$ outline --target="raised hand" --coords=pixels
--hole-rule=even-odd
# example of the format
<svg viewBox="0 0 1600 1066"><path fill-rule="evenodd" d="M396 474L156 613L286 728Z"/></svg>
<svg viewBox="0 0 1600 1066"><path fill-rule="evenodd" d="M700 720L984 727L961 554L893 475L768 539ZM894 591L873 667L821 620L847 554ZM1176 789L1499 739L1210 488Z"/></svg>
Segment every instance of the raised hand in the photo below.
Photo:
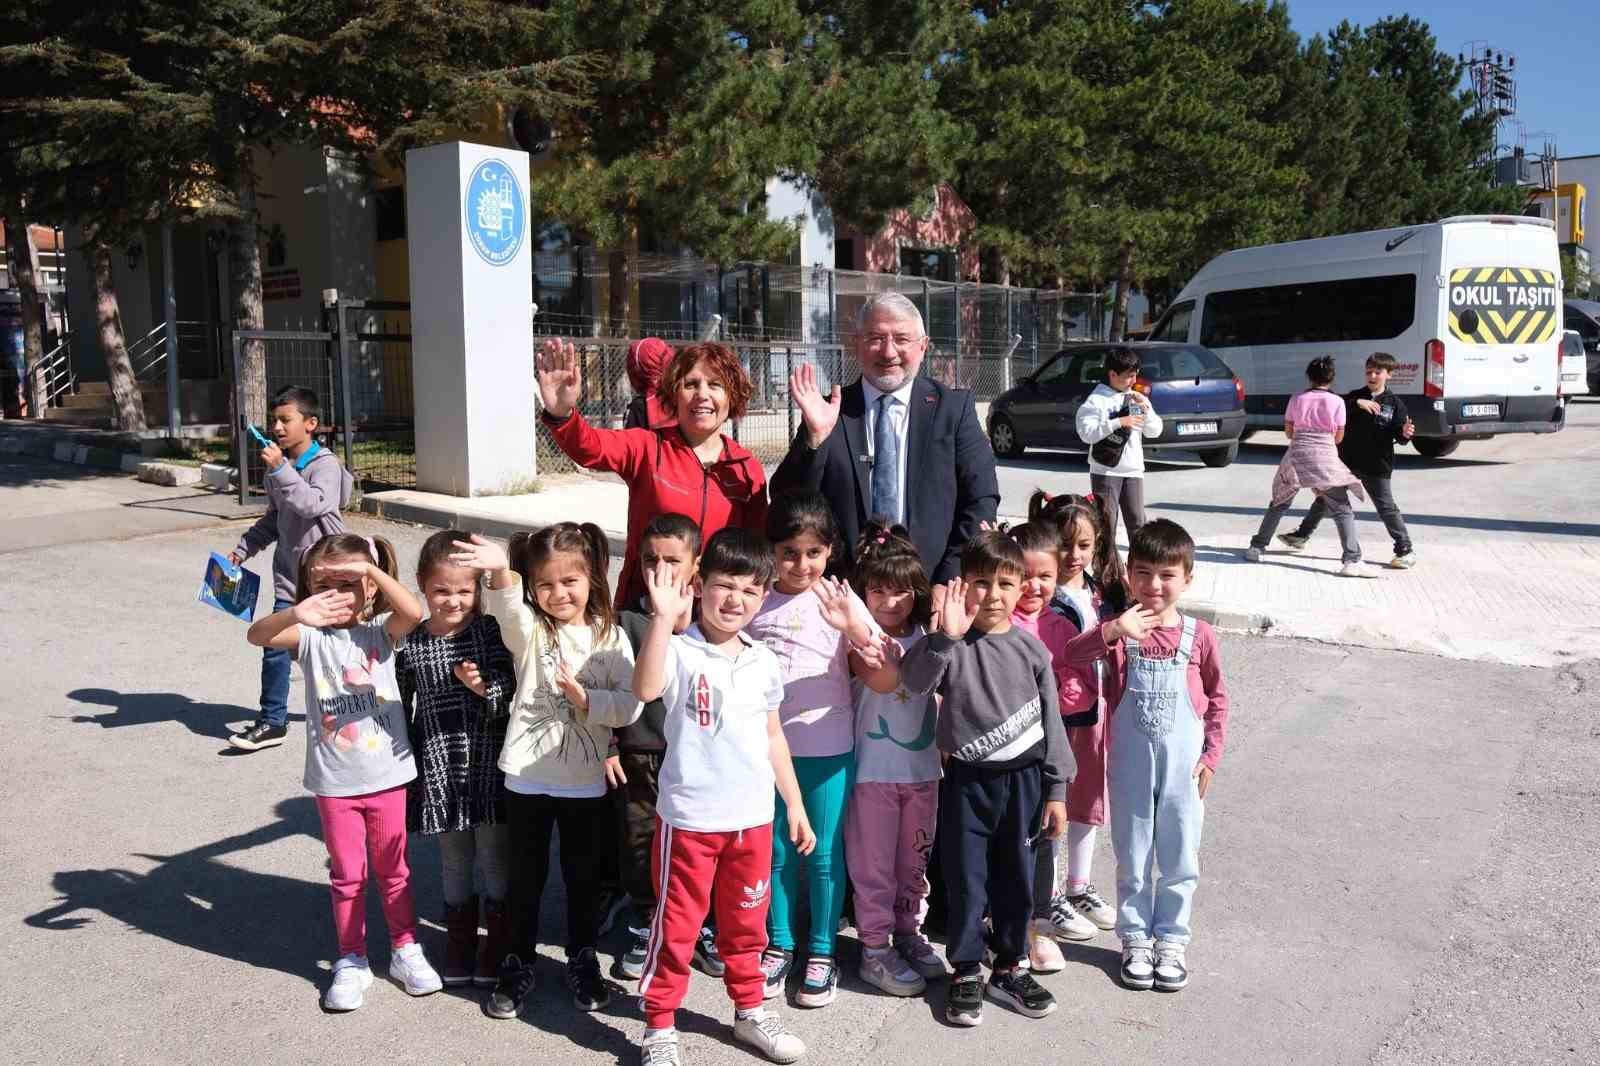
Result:
<svg viewBox="0 0 1600 1066"><path fill-rule="evenodd" d="M841 391L837 384L833 385L830 393L825 399L818 388L815 366L809 363L802 363L791 372L789 385L791 397L800 411L810 444L813 449L819 448L831 433L838 421L841 401Z"/></svg>
<svg viewBox="0 0 1600 1066"><path fill-rule="evenodd" d="M555 681L558 688L574 706L581 712L587 712L588 708L587 692L579 682L568 664L564 661L560 663Z"/></svg>
<svg viewBox="0 0 1600 1066"><path fill-rule="evenodd" d="M581 387L581 375L576 347L569 341L563 341L558 338L549 338L542 344L536 360L536 373L542 407L554 418L565 418L577 405Z"/></svg>
<svg viewBox="0 0 1600 1066"><path fill-rule="evenodd" d="M899 645L885 634L881 634L874 642L851 647L854 652L868 670L876 671L881 669L890 661L887 646L892 644L897 650Z"/></svg>
<svg viewBox="0 0 1600 1066"><path fill-rule="evenodd" d="M959 640L968 632L975 618L976 610L967 603L967 584L959 576L950 580L944 587L946 591L939 620L940 630L950 639Z"/></svg>
<svg viewBox="0 0 1600 1066"><path fill-rule="evenodd" d="M317 578L328 579L360 579L369 576L371 562L357 559L346 559L342 561L329 561L316 564L312 569L312 575Z"/></svg>
<svg viewBox="0 0 1600 1066"><path fill-rule="evenodd" d="M486 571L510 570L510 563L505 549L498 544L474 533L470 535L470 541L456 541L452 543L456 550L449 556L450 562L455 565Z"/></svg>
<svg viewBox="0 0 1600 1066"><path fill-rule="evenodd" d="M1157 626L1160 617L1159 613L1135 603L1108 625L1108 637L1119 640L1125 637L1130 637L1139 642L1146 638Z"/></svg>
<svg viewBox="0 0 1600 1066"><path fill-rule="evenodd" d="M662 560L655 568L644 572L645 582L653 613L658 618L678 619L693 604L693 596L687 584L679 581L673 575L671 565Z"/></svg>
<svg viewBox="0 0 1600 1066"><path fill-rule="evenodd" d="M838 578L822 577L814 587L819 604L819 610L824 620L834 629L844 633L851 625L853 620L850 589Z"/></svg>
<svg viewBox="0 0 1600 1066"><path fill-rule="evenodd" d="M453 670L454 676L468 689L481 698L485 697L487 688L480 669L474 661L465 660L456 664Z"/></svg>
<svg viewBox="0 0 1600 1066"><path fill-rule="evenodd" d="M266 470L271 471L276 470L284 461L284 452L274 443L267 443L260 452L260 458Z"/></svg>
<svg viewBox="0 0 1600 1066"><path fill-rule="evenodd" d="M355 605L355 598L351 593L330 589L300 601L292 608L295 622L317 628L322 628L334 625L345 620Z"/></svg>

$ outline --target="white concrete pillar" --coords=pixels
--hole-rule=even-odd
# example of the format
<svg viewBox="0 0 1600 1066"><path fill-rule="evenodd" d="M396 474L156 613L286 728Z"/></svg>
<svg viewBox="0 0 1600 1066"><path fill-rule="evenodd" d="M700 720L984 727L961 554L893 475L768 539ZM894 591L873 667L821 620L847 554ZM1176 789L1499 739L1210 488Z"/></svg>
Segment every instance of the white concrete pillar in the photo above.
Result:
<svg viewBox="0 0 1600 1066"><path fill-rule="evenodd" d="M532 277L528 212L529 166L526 152L453 141L406 153L406 186L412 329L412 375L415 403L417 477L419 489L463 497L524 490L536 474L534 353L531 315Z"/></svg>

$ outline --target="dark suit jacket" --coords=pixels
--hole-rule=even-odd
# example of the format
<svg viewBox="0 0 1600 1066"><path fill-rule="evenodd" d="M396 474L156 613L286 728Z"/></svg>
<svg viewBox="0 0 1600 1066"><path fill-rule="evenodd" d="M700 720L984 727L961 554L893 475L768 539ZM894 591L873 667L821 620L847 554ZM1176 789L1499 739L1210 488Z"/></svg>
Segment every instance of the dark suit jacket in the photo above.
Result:
<svg viewBox="0 0 1600 1066"><path fill-rule="evenodd" d="M926 377L917 378L910 396L904 494L907 525L931 580L937 584L959 575L959 552L978 531L980 521L994 522L1000 497L993 451L981 428L970 391L948 388ZM831 503L844 543L839 562L848 565L861 530L869 518L870 482L863 387L859 379L842 390L840 421L819 449L811 449L803 425L770 482L773 497L796 492L819 492Z"/></svg>

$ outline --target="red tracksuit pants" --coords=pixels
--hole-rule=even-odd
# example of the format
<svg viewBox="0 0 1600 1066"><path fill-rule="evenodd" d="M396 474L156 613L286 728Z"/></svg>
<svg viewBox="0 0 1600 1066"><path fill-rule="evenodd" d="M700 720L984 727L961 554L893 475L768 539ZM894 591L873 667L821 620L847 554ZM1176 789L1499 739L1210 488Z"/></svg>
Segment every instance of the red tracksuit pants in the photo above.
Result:
<svg viewBox="0 0 1600 1066"><path fill-rule="evenodd" d="M759 959L767 944L766 919L769 905L772 852L772 824L737 831L708 833L677 829L657 819L652 851L652 873L658 892L640 989L648 1028L673 1027L675 1013L685 994L695 944L713 898L716 904L717 946L726 967L724 982L736 1009L751 1009L762 1005L764 981Z"/></svg>

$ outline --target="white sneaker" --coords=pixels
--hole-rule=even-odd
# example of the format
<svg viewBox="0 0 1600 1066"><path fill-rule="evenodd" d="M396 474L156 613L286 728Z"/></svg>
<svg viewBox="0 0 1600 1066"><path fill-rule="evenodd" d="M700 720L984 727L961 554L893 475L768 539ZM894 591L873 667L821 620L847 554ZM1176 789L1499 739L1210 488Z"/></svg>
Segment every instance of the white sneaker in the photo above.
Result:
<svg viewBox="0 0 1600 1066"><path fill-rule="evenodd" d="M678 1031L674 1028L651 1033L647 1031L641 1043L640 1066L681 1066Z"/></svg>
<svg viewBox="0 0 1600 1066"><path fill-rule="evenodd" d="M1363 568L1360 561L1342 563L1337 576L1353 578L1368 578L1375 575Z"/></svg>
<svg viewBox="0 0 1600 1066"><path fill-rule="evenodd" d="M864 948L859 973L862 980L892 996L906 997L918 995L926 990L926 981L900 954L891 947L877 948Z"/></svg>
<svg viewBox="0 0 1600 1066"><path fill-rule="evenodd" d="M941 979L949 976L949 971L944 961L926 937L920 933L912 934L896 934L893 939L895 949L917 973L925 979Z"/></svg>
<svg viewBox="0 0 1600 1066"><path fill-rule="evenodd" d="M1124 943L1120 973L1122 982L1128 988L1138 990L1149 990L1154 984L1154 950L1148 943L1142 944Z"/></svg>
<svg viewBox="0 0 1600 1066"><path fill-rule="evenodd" d="M1029 968L1032 972L1042 974L1058 973L1065 968L1065 960L1054 938L1054 927L1052 921L1047 919L1034 919L1030 921L1028 935L1028 952Z"/></svg>
<svg viewBox="0 0 1600 1066"><path fill-rule="evenodd" d="M1413 568L1416 563L1416 557L1414 552L1408 552L1404 554L1396 555L1387 565L1389 569L1404 570Z"/></svg>
<svg viewBox="0 0 1600 1066"><path fill-rule="evenodd" d="M389 970L390 979L400 982L408 995L415 996L427 995L441 990L443 986L441 978L428 961L420 943L413 942L394 950L391 955Z"/></svg>
<svg viewBox="0 0 1600 1066"><path fill-rule="evenodd" d="M1067 898L1075 910L1101 930L1108 931L1115 927L1117 916L1116 909L1091 885L1084 886L1079 892L1068 891Z"/></svg>
<svg viewBox="0 0 1600 1066"><path fill-rule="evenodd" d="M1168 941L1157 941L1154 950L1155 957L1153 976L1153 986L1157 991L1174 992L1179 991L1186 987L1188 979L1188 972L1186 964L1186 950L1184 945Z"/></svg>
<svg viewBox="0 0 1600 1066"><path fill-rule="evenodd" d="M1052 898L1050 923L1052 934L1055 938L1065 941L1085 941L1093 938L1098 930L1096 925L1078 912L1071 901L1064 894Z"/></svg>
<svg viewBox="0 0 1600 1066"><path fill-rule="evenodd" d="M788 1031L776 1014L767 1012L764 1008L757 1008L746 1016L735 1018L734 1033L735 1039L753 1048L771 1061L779 1063L793 1063L805 1054L805 1046L801 1039Z"/></svg>
<svg viewBox="0 0 1600 1066"><path fill-rule="evenodd" d="M333 979L323 998L323 1007L329 1011L345 1012L357 1010L363 1005L365 992L373 983L373 975L365 956L347 955L337 960L332 967Z"/></svg>
<svg viewBox="0 0 1600 1066"><path fill-rule="evenodd" d="M1262 550L1256 547L1251 546L1244 550L1243 556L1246 561L1253 563L1257 563L1261 561L1262 557Z"/></svg>

